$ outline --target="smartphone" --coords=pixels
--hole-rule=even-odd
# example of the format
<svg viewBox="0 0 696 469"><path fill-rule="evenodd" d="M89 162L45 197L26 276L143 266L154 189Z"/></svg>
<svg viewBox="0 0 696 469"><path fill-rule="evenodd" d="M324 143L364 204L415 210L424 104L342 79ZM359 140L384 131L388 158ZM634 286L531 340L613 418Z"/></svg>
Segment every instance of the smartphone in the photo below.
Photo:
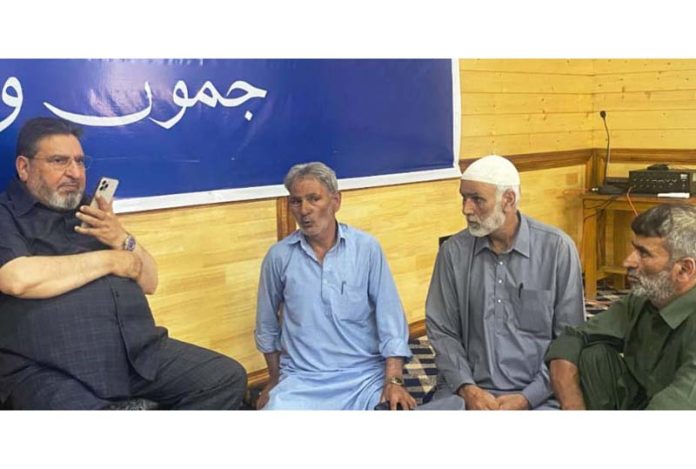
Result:
<svg viewBox="0 0 696 469"><path fill-rule="evenodd" d="M119 180L112 178L105 177L101 177L94 191L90 207L94 208L98 208L98 203L96 197L98 195L102 197L106 202L110 202L112 200L119 183ZM90 226L86 222L82 222L82 227Z"/></svg>

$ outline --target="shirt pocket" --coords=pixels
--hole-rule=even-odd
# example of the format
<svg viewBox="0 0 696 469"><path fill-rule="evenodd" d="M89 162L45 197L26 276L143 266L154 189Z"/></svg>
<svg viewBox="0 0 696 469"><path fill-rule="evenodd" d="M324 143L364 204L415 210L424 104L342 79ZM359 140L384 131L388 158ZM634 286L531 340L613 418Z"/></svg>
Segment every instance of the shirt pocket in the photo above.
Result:
<svg viewBox="0 0 696 469"><path fill-rule="evenodd" d="M548 290L541 290L521 289L518 293L518 306L516 309L516 318L519 329L538 336L551 338L552 334L553 298L552 291Z"/></svg>
<svg viewBox="0 0 696 469"><path fill-rule="evenodd" d="M357 286L347 284L343 284L341 291L337 297L335 312L336 316L339 320L362 323L366 322L369 316L371 310L368 297L367 285Z"/></svg>

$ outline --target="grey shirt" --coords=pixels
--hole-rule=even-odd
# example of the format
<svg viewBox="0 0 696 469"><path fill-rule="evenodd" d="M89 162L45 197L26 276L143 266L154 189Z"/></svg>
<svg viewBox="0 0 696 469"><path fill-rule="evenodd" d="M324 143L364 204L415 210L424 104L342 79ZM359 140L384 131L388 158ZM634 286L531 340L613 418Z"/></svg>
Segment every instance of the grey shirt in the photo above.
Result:
<svg viewBox="0 0 696 469"><path fill-rule="evenodd" d="M451 237L442 246L438 254L426 302L426 318L427 334L436 353L436 364L446 384L453 393L463 384L475 384L495 394L508 393L523 393L533 409L547 401L552 394L548 371L543 359L550 342L560 334L565 326L582 324L584 320L584 305L580 263L575 245L569 237L559 229L541 223L519 214L520 225L511 250L499 255L492 251L487 237L477 238L464 230Z"/></svg>

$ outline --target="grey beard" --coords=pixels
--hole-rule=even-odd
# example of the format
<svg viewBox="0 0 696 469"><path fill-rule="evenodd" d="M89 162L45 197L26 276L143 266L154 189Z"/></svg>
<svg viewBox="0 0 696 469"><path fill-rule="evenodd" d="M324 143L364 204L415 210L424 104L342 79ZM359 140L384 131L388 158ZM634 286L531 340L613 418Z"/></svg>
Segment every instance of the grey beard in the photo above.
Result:
<svg viewBox="0 0 696 469"><path fill-rule="evenodd" d="M469 222L469 232L476 237L484 237L495 231L503 225L505 221L505 217L504 213L496 207L496 210L483 221L476 223L476 226L472 226L472 222Z"/></svg>
<svg viewBox="0 0 696 469"><path fill-rule="evenodd" d="M75 210L79 205L83 195L83 190L76 193L63 196L61 196L55 192L49 194L45 194L45 202L49 207L57 210L66 211Z"/></svg>
<svg viewBox="0 0 696 469"><path fill-rule="evenodd" d="M644 296L648 298L653 304L660 305L666 304L675 295L676 291L675 287L671 281L669 270L664 270L656 274L648 276L642 274L636 275L638 282L632 285L631 290L635 295Z"/></svg>
<svg viewBox="0 0 696 469"><path fill-rule="evenodd" d="M43 204L53 209L65 211L75 210L79 205L82 199L84 192L84 188L73 193L63 196L59 195L59 193L47 187L43 181L39 179L35 179L33 180L27 181L27 187L32 194Z"/></svg>

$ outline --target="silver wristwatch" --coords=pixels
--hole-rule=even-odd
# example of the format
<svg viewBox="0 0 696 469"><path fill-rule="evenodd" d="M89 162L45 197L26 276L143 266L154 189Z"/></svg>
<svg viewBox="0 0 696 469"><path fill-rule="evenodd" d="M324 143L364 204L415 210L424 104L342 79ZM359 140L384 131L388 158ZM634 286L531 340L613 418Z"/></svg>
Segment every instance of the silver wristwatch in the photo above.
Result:
<svg viewBox="0 0 696 469"><path fill-rule="evenodd" d="M132 252L135 250L136 246L136 241L134 237L130 234L126 233L127 235L123 242L122 247L122 249L128 251Z"/></svg>

